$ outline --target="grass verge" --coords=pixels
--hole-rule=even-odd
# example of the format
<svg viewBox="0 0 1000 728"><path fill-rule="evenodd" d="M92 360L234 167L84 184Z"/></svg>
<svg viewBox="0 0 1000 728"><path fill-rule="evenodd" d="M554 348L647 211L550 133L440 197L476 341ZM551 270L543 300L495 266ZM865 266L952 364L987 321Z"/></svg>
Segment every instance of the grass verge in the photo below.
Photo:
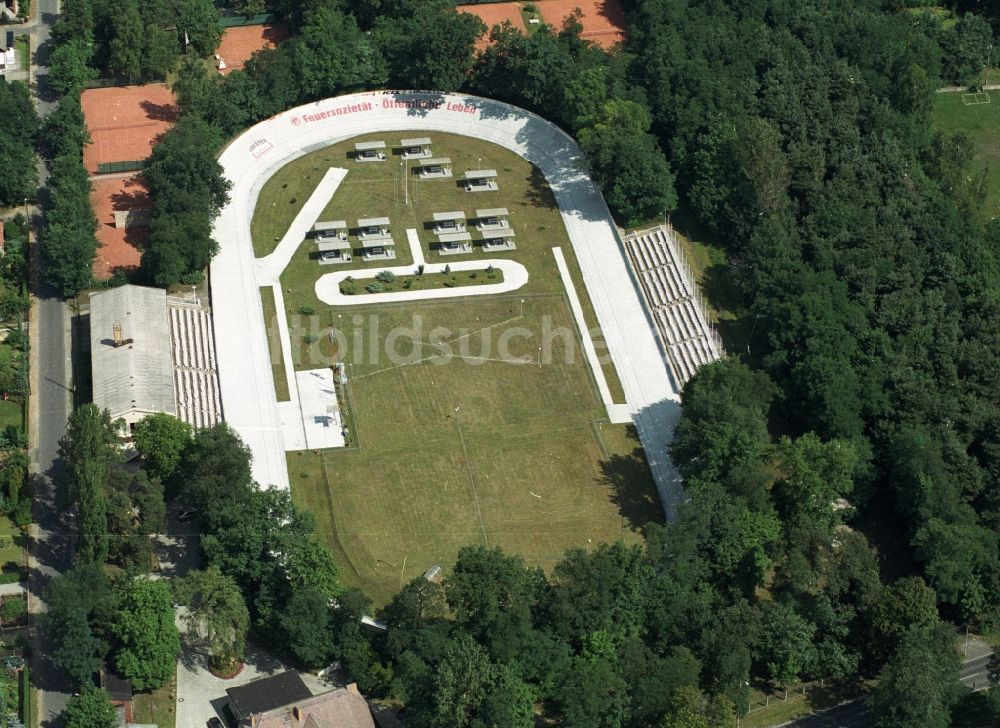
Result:
<svg viewBox="0 0 1000 728"><path fill-rule="evenodd" d="M133 722L140 724L156 725L160 728L175 728L176 724L176 675L160 689L147 693L138 693L133 696Z"/></svg>
<svg viewBox="0 0 1000 728"><path fill-rule="evenodd" d="M289 401L290 397L278 329L276 307L273 289L269 287L262 287L260 290L265 326L267 332L268 346L276 397L279 402Z"/></svg>

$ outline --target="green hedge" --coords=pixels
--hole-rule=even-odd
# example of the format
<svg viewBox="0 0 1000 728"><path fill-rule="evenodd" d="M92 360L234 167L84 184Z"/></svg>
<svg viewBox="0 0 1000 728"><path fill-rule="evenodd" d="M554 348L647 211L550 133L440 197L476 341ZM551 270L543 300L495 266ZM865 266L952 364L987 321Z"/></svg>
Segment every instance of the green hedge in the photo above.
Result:
<svg viewBox="0 0 1000 728"><path fill-rule="evenodd" d="M21 671L21 675L20 686L21 690L20 699L20 718L23 725L27 728L32 728L31 717L31 696L29 666L26 660Z"/></svg>
<svg viewBox="0 0 1000 728"><path fill-rule="evenodd" d="M273 22L278 19L276 15L272 14L264 14L253 16L236 16L220 17L219 22L220 26L224 28L242 26L260 25Z"/></svg>

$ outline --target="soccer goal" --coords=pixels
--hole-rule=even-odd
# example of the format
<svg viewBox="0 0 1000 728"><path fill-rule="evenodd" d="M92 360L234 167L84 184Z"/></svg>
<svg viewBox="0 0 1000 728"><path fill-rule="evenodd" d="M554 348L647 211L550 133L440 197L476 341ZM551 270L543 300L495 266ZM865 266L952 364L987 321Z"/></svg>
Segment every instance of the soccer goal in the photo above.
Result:
<svg viewBox="0 0 1000 728"><path fill-rule="evenodd" d="M985 92L978 92L976 93L970 93L962 94L962 101L964 105L975 105L990 104L990 95Z"/></svg>

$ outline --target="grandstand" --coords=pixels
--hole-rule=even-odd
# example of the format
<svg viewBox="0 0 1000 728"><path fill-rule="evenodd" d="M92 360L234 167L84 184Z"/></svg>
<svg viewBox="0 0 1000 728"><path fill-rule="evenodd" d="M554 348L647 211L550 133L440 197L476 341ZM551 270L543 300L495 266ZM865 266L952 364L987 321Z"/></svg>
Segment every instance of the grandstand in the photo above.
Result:
<svg viewBox="0 0 1000 728"><path fill-rule="evenodd" d="M724 353L720 337L710 325L706 307L698 294L693 275L680 253L671 228L660 226L649 230L631 233L624 238L625 247L667 355L668 363L675 378L681 386L693 376L699 366L720 358Z"/></svg>
<svg viewBox="0 0 1000 728"><path fill-rule="evenodd" d="M197 302L177 297L168 297L169 322L173 371L178 416L197 429L213 426L223 419L215 353L214 335L210 314L201 308Z"/></svg>

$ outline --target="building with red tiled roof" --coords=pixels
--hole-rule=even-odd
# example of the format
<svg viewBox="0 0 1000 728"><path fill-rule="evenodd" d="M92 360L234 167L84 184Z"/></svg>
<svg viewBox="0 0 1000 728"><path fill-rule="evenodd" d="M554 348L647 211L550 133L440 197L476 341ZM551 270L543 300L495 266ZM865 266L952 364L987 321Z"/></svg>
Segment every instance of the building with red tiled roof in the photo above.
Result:
<svg viewBox="0 0 1000 728"><path fill-rule="evenodd" d="M357 689L356 684L351 684L344 688L339 688L262 713L251 716L248 725L258 728L375 728L375 723L366 700Z"/></svg>

